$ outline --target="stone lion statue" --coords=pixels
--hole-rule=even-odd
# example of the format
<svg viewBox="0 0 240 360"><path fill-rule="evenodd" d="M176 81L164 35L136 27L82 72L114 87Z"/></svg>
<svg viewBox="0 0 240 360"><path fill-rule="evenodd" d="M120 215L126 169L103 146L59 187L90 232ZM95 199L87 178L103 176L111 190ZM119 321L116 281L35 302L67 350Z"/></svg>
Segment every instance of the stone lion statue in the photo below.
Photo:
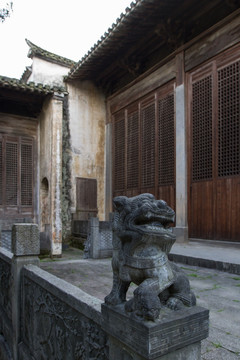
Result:
<svg viewBox="0 0 240 360"><path fill-rule="evenodd" d="M161 200L156 200L152 194L145 193L131 198L123 196L118 196L113 199L114 210L113 227L113 256L112 260L113 276L113 286L109 295L105 297L105 302L109 305L116 305L125 303L125 310L141 318L154 321L158 318L161 308L166 306L173 310L178 310L185 306L192 306L196 304L196 297L190 289L190 285L188 279L182 270L173 263L168 260L168 254L176 239L171 230L170 225L174 222L175 214L165 201ZM138 285L134 292L133 298L126 302L126 294L131 282Z"/></svg>

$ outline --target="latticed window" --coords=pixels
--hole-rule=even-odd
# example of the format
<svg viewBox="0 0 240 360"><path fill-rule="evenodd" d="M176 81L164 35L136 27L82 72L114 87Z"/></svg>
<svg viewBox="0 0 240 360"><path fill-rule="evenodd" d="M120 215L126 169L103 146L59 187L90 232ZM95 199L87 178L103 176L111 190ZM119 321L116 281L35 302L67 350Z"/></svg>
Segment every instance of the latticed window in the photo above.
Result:
<svg viewBox="0 0 240 360"><path fill-rule="evenodd" d="M201 72L199 69L199 75L200 79L197 79L192 82L192 105L191 109L192 137L192 181L210 180L214 177L224 177L240 175L240 62L237 61L225 66L221 66L221 61L217 62L211 64L217 64L211 68L210 74L201 77Z"/></svg>
<svg viewBox="0 0 240 360"><path fill-rule="evenodd" d="M231 176L240 174L240 63L239 61L223 68L218 71L218 176L220 177Z"/></svg>
<svg viewBox="0 0 240 360"><path fill-rule="evenodd" d="M155 103L149 105L142 109L141 116L141 123L142 129L141 133L142 151L142 165L141 182L143 187L153 187L155 180Z"/></svg>
<svg viewBox="0 0 240 360"><path fill-rule="evenodd" d="M193 145L192 154L193 161L192 170L192 175L193 181L206 180L212 178L212 76L210 75L193 83L192 94L192 141Z"/></svg>
<svg viewBox="0 0 240 360"><path fill-rule="evenodd" d="M138 114L138 110L135 110L135 111L128 113L127 126L127 187L128 189L137 188L138 186L138 181L139 159L139 127Z"/></svg>
<svg viewBox="0 0 240 360"><path fill-rule="evenodd" d="M174 121L175 117L174 112L174 94L169 94L159 100L158 105L158 129L159 151L159 162L158 167L159 171L158 178L158 182L160 186L169 185L175 185L175 130Z"/></svg>
<svg viewBox="0 0 240 360"><path fill-rule="evenodd" d="M15 137L4 135L0 135L0 206L33 206L33 144L31 139L19 137Z"/></svg>
<svg viewBox="0 0 240 360"><path fill-rule="evenodd" d="M7 205L17 205L18 203L18 196L17 198L18 192L18 143L6 142L6 147L5 145L6 153L5 157L6 177L6 185L5 183L6 191L6 198L5 200Z"/></svg>
<svg viewBox="0 0 240 360"><path fill-rule="evenodd" d="M125 177L125 123L124 112L121 112L115 116L114 129L114 179L115 189L118 190L122 190L124 189Z"/></svg>
<svg viewBox="0 0 240 360"><path fill-rule="evenodd" d="M33 162L32 149L32 144L21 144L21 205L32 205L32 166Z"/></svg>
<svg viewBox="0 0 240 360"><path fill-rule="evenodd" d="M189 237L208 239L239 241L240 233L239 219L240 209L240 120L240 46L236 45L207 62L203 65L189 73L189 102L190 138L191 144L189 156L190 181L189 202Z"/></svg>

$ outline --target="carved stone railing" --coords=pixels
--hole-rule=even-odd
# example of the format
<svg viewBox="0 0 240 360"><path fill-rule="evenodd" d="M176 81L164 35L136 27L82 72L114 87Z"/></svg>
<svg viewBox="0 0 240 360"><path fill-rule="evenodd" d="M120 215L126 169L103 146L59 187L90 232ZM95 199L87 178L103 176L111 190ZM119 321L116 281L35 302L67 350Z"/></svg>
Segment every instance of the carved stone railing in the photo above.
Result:
<svg viewBox="0 0 240 360"><path fill-rule="evenodd" d="M70 360L85 359L91 359L108 360L108 337L102 326L101 301L85 293L78 288L40 269L38 256L40 248L39 234L37 225L31 224L18 224L13 226L12 237L12 253L0 247L0 360L36 360L40 359L57 360L66 359Z"/></svg>
<svg viewBox="0 0 240 360"><path fill-rule="evenodd" d="M108 355L107 336L101 325L101 301L85 293L76 287L32 265L27 265L23 272L23 310L22 315L23 321L22 326L23 332L22 342L20 346L20 360L33 359L66 359L66 352L68 360L81 359L91 359L108 360Z"/></svg>
<svg viewBox="0 0 240 360"><path fill-rule="evenodd" d="M4 334L0 340L0 348L2 348L2 352L0 349L0 357L1 359L1 354L8 353L10 358L11 354L12 344L12 335L13 331L12 320L12 302L11 289L12 285L11 272L12 253L5 249L0 247L0 334Z"/></svg>
<svg viewBox="0 0 240 360"><path fill-rule="evenodd" d="M175 311L166 308L161 310L160 315L155 321L147 321L126 310L125 303L113 305L105 304L74 286L62 280L39 268L39 234L37 225L31 224L18 224L13 226L12 237L12 253L0 247L0 360L66 360L172 360L180 359L189 360L200 360L201 340L208 336L208 310L195 306Z"/></svg>
<svg viewBox="0 0 240 360"><path fill-rule="evenodd" d="M84 252L85 258L104 258L111 257L113 252L112 239L112 221L101 221L96 217L91 217L88 221L82 220L73 220L73 224L72 229L73 235L78 236L85 237L86 239L85 243Z"/></svg>

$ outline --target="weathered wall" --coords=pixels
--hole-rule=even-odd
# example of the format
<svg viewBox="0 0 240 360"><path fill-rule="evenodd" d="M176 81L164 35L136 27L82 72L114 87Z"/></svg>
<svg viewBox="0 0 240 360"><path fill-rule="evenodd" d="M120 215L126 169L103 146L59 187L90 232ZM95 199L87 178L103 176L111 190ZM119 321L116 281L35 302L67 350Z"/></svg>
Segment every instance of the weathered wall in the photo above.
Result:
<svg viewBox="0 0 240 360"><path fill-rule="evenodd" d="M66 95L63 102L63 112L62 135L62 235L63 241L67 242L71 236L71 190L72 186L71 181L71 164L72 160L71 155L70 131L69 120L69 111L68 96Z"/></svg>
<svg viewBox="0 0 240 360"><path fill-rule="evenodd" d="M106 112L104 95L90 82L72 82L67 84L67 88L69 93L69 122L71 142L72 170L71 179L72 187L71 191L72 205L71 212L76 213L76 177L93 178L97 179L97 197L98 215L100 220L105 220L105 214L104 208L105 204L105 191L104 186L105 182L104 175L105 162L104 160L105 138L105 124Z"/></svg>
<svg viewBox="0 0 240 360"><path fill-rule="evenodd" d="M55 96L45 102L40 118L40 206L41 212L40 227L40 231L47 233L50 238L52 255L60 255L62 247L62 232L61 209L62 176L62 129L63 107L63 98Z"/></svg>
<svg viewBox="0 0 240 360"><path fill-rule="evenodd" d="M69 68L35 57L33 57L32 69L32 73L29 79L28 78L28 82L32 81L36 83L40 83L45 85L62 86L63 86L63 77L67 75L69 71Z"/></svg>

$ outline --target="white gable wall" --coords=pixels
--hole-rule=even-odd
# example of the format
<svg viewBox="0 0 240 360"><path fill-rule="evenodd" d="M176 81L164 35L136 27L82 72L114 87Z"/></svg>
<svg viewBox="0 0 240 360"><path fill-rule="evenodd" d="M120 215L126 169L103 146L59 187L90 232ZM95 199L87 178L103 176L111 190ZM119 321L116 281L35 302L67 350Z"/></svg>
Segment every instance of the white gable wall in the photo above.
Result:
<svg viewBox="0 0 240 360"><path fill-rule="evenodd" d="M36 83L40 83L44 85L57 86L64 86L63 81L63 77L67 75L69 71L69 67L65 67L45 60L37 57L33 57L32 69L32 73L29 79L28 78L28 82L32 81Z"/></svg>

